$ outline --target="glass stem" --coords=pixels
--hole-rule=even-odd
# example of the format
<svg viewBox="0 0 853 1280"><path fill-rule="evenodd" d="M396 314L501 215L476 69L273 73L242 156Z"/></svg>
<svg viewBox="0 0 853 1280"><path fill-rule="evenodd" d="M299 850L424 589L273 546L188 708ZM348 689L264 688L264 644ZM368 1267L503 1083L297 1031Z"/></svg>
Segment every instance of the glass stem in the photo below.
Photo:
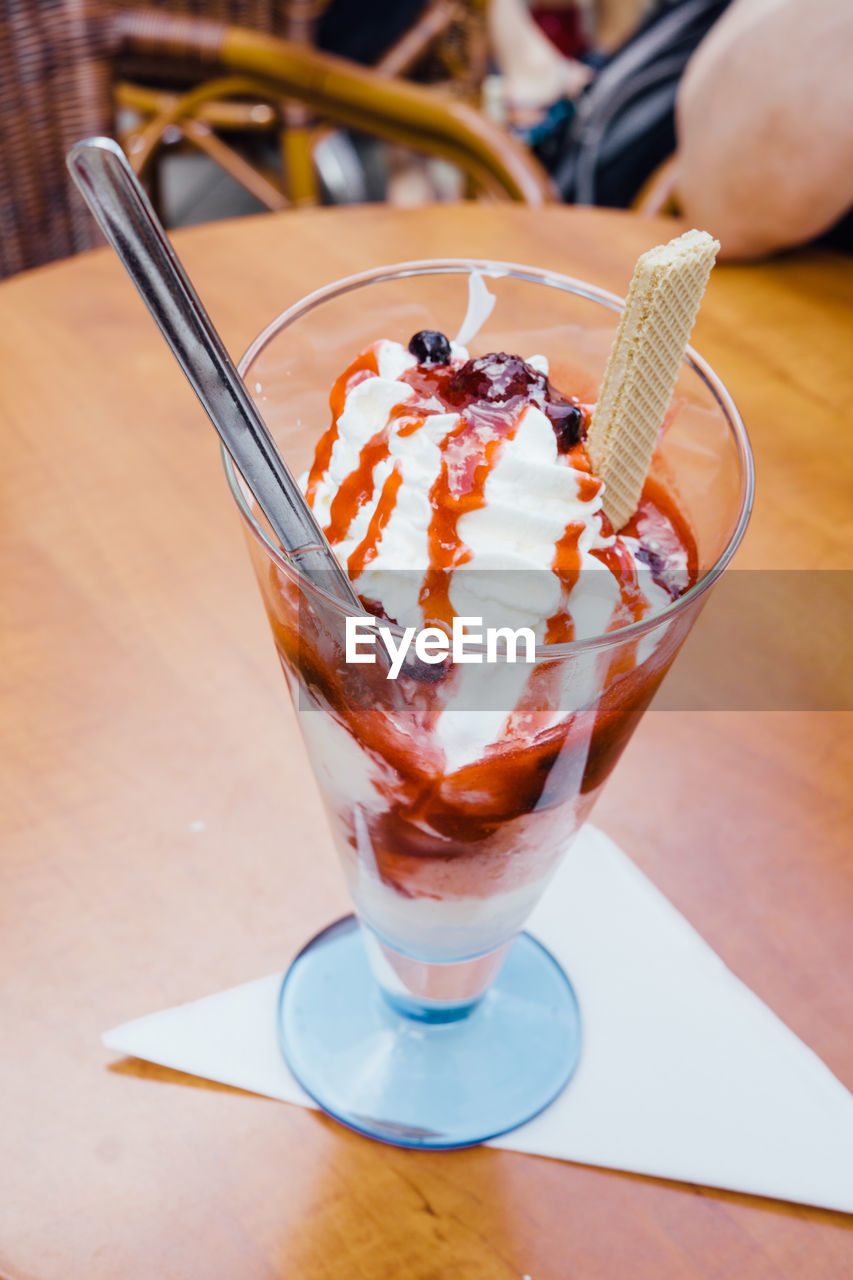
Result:
<svg viewBox="0 0 853 1280"><path fill-rule="evenodd" d="M509 951L512 941L487 954L456 962L429 962L406 955L389 946L362 922L361 929L372 973L384 997L397 1012L411 1018L434 1023L456 1021L469 1015L477 1005L497 975Z"/></svg>

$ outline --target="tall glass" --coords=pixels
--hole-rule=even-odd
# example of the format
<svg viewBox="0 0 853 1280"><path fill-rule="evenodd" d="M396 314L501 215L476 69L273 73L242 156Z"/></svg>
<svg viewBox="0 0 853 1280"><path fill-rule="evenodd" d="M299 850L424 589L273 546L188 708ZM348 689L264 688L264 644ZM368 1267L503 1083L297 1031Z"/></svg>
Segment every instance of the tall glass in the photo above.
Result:
<svg viewBox="0 0 853 1280"><path fill-rule="evenodd" d="M708 593L733 554L746 526L752 494L752 465L745 430L724 386L697 355L687 355L651 470L688 517L698 550L698 581L651 619L563 645L539 644L532 664L511 663L506 652L486 663L445 661L439 668L408 660L394 680L385 664L346 661L346 609L284 554L227 456L226 474L246 527L250 552L274 638L356 911L311 941L290 968L282 988L280 1029L283 1052L296 1077L324 1109L360 1132L400 1145L446 1148L481 1141L516 1126L542 1109L566 1084L580 1055L580 1013L570 982L551 956L522 929L673 660ZM580 281L502 262L430 261L378 269L325 287L286 311L255 339L240 369L293 472L304 472L330 420L329 391L360 350L379 337L405 343L420 329L456 333L465 310L471 270L481 271L497 304L468 346L472 355L495 351L547 356L554 386L594 402L619 317L620 300ZM484 595L509 602L538 584L505 574ZM485 598L472 576L472 599ZM399 591L413 589L401 573Z"/></svg>

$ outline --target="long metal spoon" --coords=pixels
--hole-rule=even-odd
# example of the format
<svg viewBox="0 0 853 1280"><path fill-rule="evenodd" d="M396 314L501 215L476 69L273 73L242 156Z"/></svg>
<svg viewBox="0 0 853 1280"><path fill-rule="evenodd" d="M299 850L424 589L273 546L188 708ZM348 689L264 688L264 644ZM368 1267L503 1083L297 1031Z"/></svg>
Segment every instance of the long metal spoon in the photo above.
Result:
<svg viewBox="0 0 853 1280"><path fill-rule="evenodd" d="M297 558L300 571L359 613L364 611L304 497L279 452L244 383L187 276L154 211L119 145L108 137L94 137L77 142L68 153L67 164L76 185L139 292L285 551Z"/></svg>

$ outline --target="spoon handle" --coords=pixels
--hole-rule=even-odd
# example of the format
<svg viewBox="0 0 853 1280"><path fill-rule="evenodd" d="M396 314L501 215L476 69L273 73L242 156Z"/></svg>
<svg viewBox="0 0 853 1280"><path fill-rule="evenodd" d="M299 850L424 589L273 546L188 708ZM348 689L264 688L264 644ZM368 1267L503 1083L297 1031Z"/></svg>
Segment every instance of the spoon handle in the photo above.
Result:
<svg viewBox="0 0 853 1280"><path fill-rule="evenodd" d="M282 458L243 381L177 257L149 201L118 144L110 138L93 138L80 141L68 153L67 164L76 185L157 323L227 449L285 550L298 557L300 571L359 612L364 611L293 477Z"/></svg>

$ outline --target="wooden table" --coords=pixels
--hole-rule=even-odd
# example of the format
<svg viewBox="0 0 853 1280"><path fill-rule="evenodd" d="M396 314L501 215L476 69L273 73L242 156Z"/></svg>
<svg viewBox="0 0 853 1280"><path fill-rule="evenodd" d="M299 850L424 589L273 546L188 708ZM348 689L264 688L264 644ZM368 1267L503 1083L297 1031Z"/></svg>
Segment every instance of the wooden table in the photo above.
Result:
<svg viewBox="0 0 853 1280"><path fill-rule="evenodd" d="M347 907L312 780L299 745L210 427L114 258L104 250L0 285L2 600L0 858L3 1053L0 1057L0 1274L5 1280L304 1277L311 1280L514 1280L840 1277L853 1272L852 1221L840 1215L484 1148L430 1155L375 1145L314 1114L107 1053L98 1034L118 1022L280 969L309 935ZM597 810L597 822L623 845L728 963L852 1087L851 717L827 713L659 713L646 717ZM853 263L808 251L769 264L717 270L694 339L730 386L753 435L758 467L758 504L739 563L762 566L853 568L849 331ZM271 315L313 287L358 268L423 255L490 255L568 271L623 292L638 252L672 233L672 226L613 213L555 208L532 212L498 205L395 212L380 208L294 213L202 227L175 239L231 350L239 351Z"/></svg>

